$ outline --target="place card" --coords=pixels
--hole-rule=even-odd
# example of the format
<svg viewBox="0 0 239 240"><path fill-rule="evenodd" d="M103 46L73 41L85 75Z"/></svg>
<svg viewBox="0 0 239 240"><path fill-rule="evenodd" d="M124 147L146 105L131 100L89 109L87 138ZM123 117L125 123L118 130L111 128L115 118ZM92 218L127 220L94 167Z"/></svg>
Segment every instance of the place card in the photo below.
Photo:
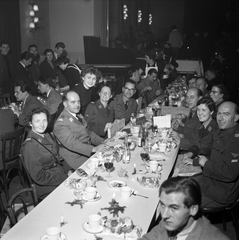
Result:
<svg viewBox="0 0 239 240"><path fill-rule="evenodd" d="M171 128L171 115L167 115L165 116L159 116L153 117L153 119L154 125L155 125L159 128Z"/></svg>

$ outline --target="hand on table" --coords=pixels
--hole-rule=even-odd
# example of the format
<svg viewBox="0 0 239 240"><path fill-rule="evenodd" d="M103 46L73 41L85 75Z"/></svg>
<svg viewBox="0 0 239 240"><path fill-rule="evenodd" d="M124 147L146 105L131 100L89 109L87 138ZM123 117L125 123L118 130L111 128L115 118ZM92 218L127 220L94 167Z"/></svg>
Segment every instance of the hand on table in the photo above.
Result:
<svg viewBox="0 0 239 240"><path fill-rule="evenodd" d="M152 87L148 86L150 87L145 87L142 91L142 93L148 91L152 91Z"/></svg>
<svg viewBox="0 0 239 240"><path fill-rule="evenodd" d="M107 151L109 147L108 146L104 144L101 144L97 146L92 148L92 150L93 154L95 152L99 152L97 151L103 152Z"/></svg>
<svg viewBox="0 0 239 240"><path fill-rule="evenodd" d="M181 139L181 136L179 135L180 134L175 131L171 131L170 136L171 137L179 143Z"/></svg>
<svg viewBox="0 0 239 240"><path fill-rule="evenodd" d="M18 108L15 103L11 103L9 106L9 107L13 112L15 114L19 117L19 116L21 113L21 112Z"/></svg>
<svg viewBox="0 0 239 240"><path fill-rule="evenodd" d="M112 124L113 123L106 123L104 130L105 133L107 130L111 128Z"/></svg>
<svg viewBox="0 0 239 240"><path fill-rule="evenodd" d="M205 156L201 155L199 157L199 165L203 167L204 167L205 164L208 160Z"/></svg>
<svg viewBox="0 0 239 240"><path fill-rule="evenodd" d="M156 96L157 96L161 95L163 91L160 89L156 91Z"/></svg>
<svg viewBox="0 0 239 240"><path fill-rule="evenodd" d="M182 161L184 165L192 165L193 164L193 160L190 158L194 155L193 154L192 152L187 152L189 153L185 153L183 156L183 160Z"/></svg>

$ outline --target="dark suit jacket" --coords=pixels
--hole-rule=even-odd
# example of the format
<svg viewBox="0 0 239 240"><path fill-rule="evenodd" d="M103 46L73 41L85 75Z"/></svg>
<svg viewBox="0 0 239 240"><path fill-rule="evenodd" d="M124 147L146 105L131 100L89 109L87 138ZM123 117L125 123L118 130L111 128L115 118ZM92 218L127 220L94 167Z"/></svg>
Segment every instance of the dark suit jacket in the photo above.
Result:
<svg viewBox="0 0 239 240"><path fill-rule="evenodd" d="M27 98L22 110L22 112L19 116L19 124L22 126L28 126L29 124L27 120L29 114L34 108L43 107L43 106L40 101L37 100L37 98L31 95L30 94Z"/></svg>
<svg viewBox="0 0 239 240"><path fill-rule="evenodd" d="M14 118L15 120L14 113L9 109L0 109L0 136L4 133L5 133L9 132L14 131ZM0 171L3 167L2 162L2 141L0 144Z"/></svg>
<svg viewBox="0 0 239 240"><path fill-rule="evenodd" d="M70 86L70 90L71 89L81 82L81 70L77 65L73 64L68 64L67 68L64 70L64 74L68 82L68 85Z"/></svg>
<svg viewBox="0 0 239 240"><path fill-rule="evenodd" d="M46 100L46 104L45 108L49 111L50 115L55 114L58 109L59 104L62 102L62 97L59 92L58 92L54 89L52 87L52 89L49 94L49 95Z"/></svg>

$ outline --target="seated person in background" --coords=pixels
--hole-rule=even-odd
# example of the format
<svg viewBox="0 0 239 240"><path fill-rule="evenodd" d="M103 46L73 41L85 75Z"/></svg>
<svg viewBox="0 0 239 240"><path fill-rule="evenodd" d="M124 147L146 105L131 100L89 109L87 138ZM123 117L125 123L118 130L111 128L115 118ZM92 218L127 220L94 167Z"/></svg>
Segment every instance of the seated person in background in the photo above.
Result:
<svg viewBox="0 0 239 240"><path fill-rule="evenodd" d="M199 77L198 79L197 77L196 83L196 87L202 91L203 95L203 97L210 97L209 92L207 89L208 86L207 81L205 78Z"/></svg>
<svg viewBox="0 0 239 240"><path fill-rule="evenodd" d="M78 94L74 91L70 91L63 96L63 104L65 108L56 121L54 127L54 134L61 145L60 150L60 154L68 163L72 168L76 169L80 167L92 154L99 150L105 151L105 145L100 145L105 140L101 138L93 132L88 130L82 121L82 119L77 118L77 115L80 111L80 98ZM98 147L94 147L94 145Z"/></svg>
<svg viewBox="0 0 239 240"><path fill-rule="evenodd" d="M65 46L66 47L64 43L62 42L57 42L55 45L54 57L54 61L58 59L58 58L64 54L65 55L67 54L65 50Z"/></svg>
<svg viewBox="0 0 239 240"><path fill-rule="evenodd" d="M210 92L212 88L212 86L219 84L222 84L222 80L218 77L218 72L217 70L213 68L209 68L205 73L205 77L208 81L208 86L207 88Z"/></svg>
<svg viewBox="0 0 239 240"><path fill-rule="evenodd" d="M217 107L223 102L228 100L229 99L229 95L228 92L223 84L219 84L217 85L213 85L210 92L210 96L214 102Z"/></svg>
<svg viewBox="0 0 239 240"><path fill-rule="evenodd" d="M50 77L44 76L43 78L42 76L38 82L38 87L39 91L43 94L46 94L46 101L41 103L43 104L45 109L47 109L51 116L57 112L59 104L62 102L62 97L59 92L58 92L53 88L54 86L55 85Z"/></svg>
<svg viewBox="0 0 239 240"><path fill-rule="evenodd" d="M40 68L39 70L40 66L39 64L40 58L40 56L38 52L38 48L35 44L31 44L30 46L29 44L28 51L33 54L34 58L33 56L32 64L29 67L30 72L32 76L34 82L37 83L39 79L40 75Z"/></svg>
<svg viewBox="0 0 239 240"><path fill-rule="evenodd" d="M82 81L76 86L72 89L80 96L81 102L81 112L84 116L87 105L91 102L92 94L92 87L94 87L96 83L101 77L101 73L97 69L92 66L88 66L84 68L82 72Z"/></svg>
<svg viewBox="0 0 239 240"><path fill-rule="evenodd" d="M137 41L136 44L131 50L135 57L136 58L144 58L144 54L142 50L143 45L142 41Z"/></svg>
<svg viewBox="0 0 239 240"><path fill-rule="evenodd" d="M137 86L141 79L141 76L140 78L142 71L142 69L133 68L129 70L128 73L129 79L135 82L136 86L136 90L134 95L133 96L134 99L138 99L140 97L139 92L137 88Z"/></svg>
<svg viewBox="0 0 239 240"><path fill-rule="evenodd" d="M56 61L56 63L63 72L65 76L67 81L70 88L71 89L78 85L81 81L81 74L82 70L75 64L70 64L70 61L65 55L61 55Z"/></svg>
<svg viewBox="0 0 239 240"><path fill-rule="evenodd" d="M28 137L23 144L21 151L24 159L24 163L27 170L29 174L36 186L37 196L44 197L50 193L66 179L72 172L71 168L61 156L59 156L57 143L53 140L50 134L44 133L47 127L48 122L49 118L49 114L47 110L42 108L37 108L32 110L31 114L29 116L29 123L31 127Z"/></svg>
<svg viewBox="0 0 239 240"><path fill-rule="evenodd" d="M148 73L147 77L141 80L137 87L140 92L140 93L144 98L144 102L146 106L159 96L163 94L164 92L162 88L161 87L159 79L157 77L158 72L154 69L150 69L148 72Z"/></svg>
<svg viewBox="0 0 239 240"><path fill-rule="evenodd" d="M233 204L238 199L239 191L239 126L237 122L239 118L238 110L238 106L232 102L223 102L218 108L216 119L218 124L219 130L213 134L213 140L212 151L209 159L202 155L199 156L199 164L203 169L202 175L193 178L198 181L201 188L202 194L202 207L221 207Z"/></svg>
<svg viewBox="0 0 239 240"><path fill-rule="evenodd" d="M159 194L159 208L161 215L161 219L160 223L156 226L149 232L143 236L140 240L168 240L172 239L197 240L228 240L230 239L221 232L221 231L211 224L209 220L204 216L201 215L199 211L201 203L201 192L200 187L195 180L188 178L177 177L173 177L163 182L160 187Z"/></svg>
<svg viewBox="0 0 239 240"><path fill-rule="evenodd" d="M13 112L9 109L1 109L0 107L0 136L4 133L11 132L15 130L15 125L14 127L15 120L15 116ZM2 140L0 143L0 172L3 168L2 157Z"/></svg>
<svg viewBox="0 0 239 240"><path fill-rule="evenodd" d="M179 133L181 137L180 144L180 148L183 150L187 150L191 148L192 146L192 142L188 139L193 139L195 131L199 128L200 128L201 124L199 120L198 119L196 112L197 108L197 103L202 97L202 93L200 89L194 88L190 88L192 89L189 89L186 95L186 101L187 105L190 109L190 113L188 117L181 122L179 122L176 118L172 123L173 129Z"/></svg>
<svg viewBox="0 0 239 240"><path fill-rule="evenodd" d="M212 137L214 132L218 130L218 126L216 120L215 122L214 117L216 114L216 107L212 99L208 97L205 97L200 99L197 103L197 115L201 125L194 133L194 135L192 139L188 139L192 142L192 148L190 148L188 153L184 154L184 163L187 164L192 164L192 159L190 158L194 158L200 154L201 155L210 156L211 154L213 139ZM193 165L198 165L197 158L193 161Z"/></svg>
<svg viewBox="0 0 239 240"><path fill-rule="evenodd" d="M27 119L30 113L34 108L43 107L42 103L34 96L33 97L30 93L31 89L29 85L26 82L22 81L18 81L15 84L15 86L14 90L16 99L18 102L22 102L21 110L12 105L11 104L11 108L16 115L18 116L19 120L19 125L24 126L29 126L29 123Z"/></svg>
<svg viewBox="0 0 239 240"><path fill-rule="evenodd" d="M108 84L101 83L99 86L99 93L100 99L95 102L90 103L87 107L86 110L85 115L85 119L87 123L87 128L95 133L99 136L103 138L105 138L107 133L108 128L110 128L113 121L114 120L113 115L114 114L112 106L108 105L109 100L112 96L111 91L111 86Z"/></svg>
<svg viewBox="0 0 239 240"><path fill-rule="evenodd" d="M190 89L191 88L195 88L196 86L196 77L191 77L188 81L188 88Z"/></svg>
<svg viewBox="0 0 239 240"><path fill-rule="evenodd" d="M128 123L130 119L132 113L136 114L137 110L137 104L136 100L132 98L135 92L135 82L131 80L127 80L125 83L124 87L122 89L122 93L115 96L114 100L110 103L110 107L113 108L114 114L114 118L116 119L120 119L125 118L125 123Z"/></svg>

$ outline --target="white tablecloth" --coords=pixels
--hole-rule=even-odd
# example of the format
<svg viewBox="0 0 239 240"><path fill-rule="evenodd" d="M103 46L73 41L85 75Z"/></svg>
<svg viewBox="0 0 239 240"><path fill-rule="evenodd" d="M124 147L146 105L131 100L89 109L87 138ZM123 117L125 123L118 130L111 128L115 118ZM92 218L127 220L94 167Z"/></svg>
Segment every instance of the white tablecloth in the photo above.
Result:
<svg viewBox="0 0 239 240"><path fill-rule="evenodd" d="M80 204L72 206L66 203L66 202L75 200L74 190L67 188L63 183L27 215L10 230L6 234L3 238L5 240L11 240L15 239L20 240L38 240L44 233L47 228L54 226L59 227L61 216L63 216L67 224L62 227L62 232L67 236L67 240L77 240L84 239L91 240L95 239L94 235L84 231L82 227L83 223L86 222L89 215L101 212L102 216L112 217L107 210L101 210L101 208L108 207L114 192L116 200L119 202L119 206L126 206L125 213L119 213L119 217L127 216L131 218L135 225L140 225L143 230L143 234L147 232L148 229L153 216L158 205L159 196L158 189L145 188L136 181L130 178L128 179L122 179L132 188L138 191L138 193L149 197L148 199L137 196L131 196L130 199L124 200L121 197L120 191L109 188L106 182L101 181L97 182L97 190L102 196L101 200L94 202L86 202L81 210ZM109 173L104 172L100 174L107 180L120 179L117 174L117 172L121 167L126 168L127 166L129 177L133 171L133 165L136 164L137 170L141 169L145 172L145 166L142 165L142 161L140 155L142 148L135 147L137 148L131 152L131 164L115 163L115 171L111 172L112 177L108 178L104 177ZM162 162L163 168L161 182L167 179L173 167L178 150L177 148L166 154L166 161ZM90 171L87 166L88 160L82 167L88 172ZM114 145L123 140L116 140L118 141L108 143ZM78 176L75 172L70 178L78 178Z"/></svg>
<svg viewBox="0 0 239 240"><path fill-rule="evenodd" d="M196 72L198 77L204 75L203 65L201 60L176 60L179 66L178 65L177 71L183 73L192 73Z"/></svg>

